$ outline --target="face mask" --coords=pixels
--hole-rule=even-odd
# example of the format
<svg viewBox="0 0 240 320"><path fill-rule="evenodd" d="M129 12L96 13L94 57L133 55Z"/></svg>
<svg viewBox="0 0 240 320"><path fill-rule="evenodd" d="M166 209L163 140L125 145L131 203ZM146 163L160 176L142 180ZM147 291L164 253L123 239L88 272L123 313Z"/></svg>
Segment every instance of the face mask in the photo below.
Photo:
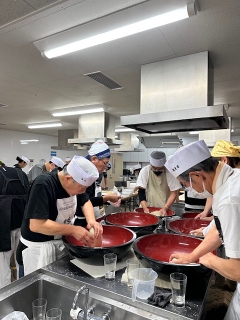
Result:
<svg viewBox="0 0 240 320"><path fill-rule="evenodd" d="M153 171L153 172L156 176L160 176L164 171Z"/></svg>
<svg viewBox="0 0 240 320"><path fill-rule="evenodd" d="M192 197L200 199L204 199L212 197L212 194L210 193L206 190L204 182L202 181L204 191L200 193L198 192L194 189L193 190L191 178L190 176L190 187L188 189L188 197Z"/></svg>

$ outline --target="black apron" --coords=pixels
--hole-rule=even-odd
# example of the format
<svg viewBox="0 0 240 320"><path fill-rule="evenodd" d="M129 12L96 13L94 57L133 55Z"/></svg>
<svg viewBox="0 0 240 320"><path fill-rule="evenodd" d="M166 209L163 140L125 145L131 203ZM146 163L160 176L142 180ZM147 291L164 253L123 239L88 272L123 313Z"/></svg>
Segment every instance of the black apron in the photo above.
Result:
<svg viewBox="0 0 240 320"><path fill-rule="evenodd" d="M224 244L224 242L223 235L220 222L217 216L214 216L215 224L219 234L219 237L222 243L223 246Z"/></svg>
<svg viewBox="0 0 240 320"><path fill-rule="evenodd" d="M2 193L0 196L0 215L1 219L0 228L0 252L9 251L11 250L11 225L12 205L12 201L17 199L22 200L27 200L27 193L28 191L25 185L24 186L24 181L23 174L21 169L17 169L18 179L13 179L7 178L5 174L4 173L4 169L0 168L0 173L3 177L3 180ZM22 186L26 192L26 194L22 195L7 195L6 192L8 185L8 184L13 181L20 181Z"/></svg>

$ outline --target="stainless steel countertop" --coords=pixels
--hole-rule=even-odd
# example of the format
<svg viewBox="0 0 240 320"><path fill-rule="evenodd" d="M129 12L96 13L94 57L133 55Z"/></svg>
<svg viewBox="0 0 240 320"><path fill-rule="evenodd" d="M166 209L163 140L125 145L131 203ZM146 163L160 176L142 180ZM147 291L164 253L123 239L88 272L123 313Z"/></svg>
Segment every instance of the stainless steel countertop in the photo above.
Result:
<svg viewBox="0 0 240 320"><path fill-rule="evenodd" d="M206 275L198 274L195 278L188 281L186 297L186 306L183 308L175 308L172 304L168 304L164 309L159 307L152 306L138 299L134 303L131 298L131 290L126 283L121 283L122 276L125 271L125 268L117 271L115 281L108 281L103 277L97 278L93 278L70 262L69 255L43 268L43 270L49 271L60 275L66 277L81 281L89 285L91 292L91 286L103 289L107 297L115 299L119 296L119 300L124 300L128 305L138 307L143 310L151 311L167 319L185 319L200 320L206 296L210 283L212 273L211 271Z"/></svg>

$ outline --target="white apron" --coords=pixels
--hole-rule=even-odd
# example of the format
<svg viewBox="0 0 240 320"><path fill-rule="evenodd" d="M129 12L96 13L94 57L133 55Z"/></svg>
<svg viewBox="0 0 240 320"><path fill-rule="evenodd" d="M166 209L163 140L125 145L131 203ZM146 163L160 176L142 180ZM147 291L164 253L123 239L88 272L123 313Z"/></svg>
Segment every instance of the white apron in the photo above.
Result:
<svg viewBox="0 0 240 320"><path fill-rule="evenodd" d="M62 240L55 240L43 242L32 242L28 241L21 237L21 242L28 247L22 251L23 260L24 268L24 274L27 275L34 271L47 265L65 256L68 252L63 243Z"/></svg>
<svg viewBox="0 0 240 320"><path fill-rule="evenodd" d="M43 242L37 242L29 241L21 237L20 241L29 248L27 248L22 251L22 255L24 268L24 274L26 275L40 268L45 266L50 263L59 259L66 255L68 252L63 243L61 239L61 235L56 235L54 240ZM72 224L73 219L76 211L76 207L77 203L76 196L72 196L70 197L61 199L57 199L57 207L58 213L57 217L55 221L59 223Z"/></svg>
<svg viewBox="0 0 240 320"><path fill-rule="evenodd" d="M149 174L149 178L146 191L147 206L150 207L158 207L162 208L165 205L170 194L170 189L169 189L166 177L166 173L165 171L158 177L150 170Z"/></svg>
<svg viewBox="0 0 240 320"><path fill-rule="evenodd" d="M237 283L237 287L230 302L230 304L228 308L227 312L224 318L224 320L240 320L240 283Z"/></svg>
<svg viewBox="0 0 240 320"><path fill-rule="evenodd" d="M94 207L93 206L94 210L95 219L101 218L101 217L105 216L105 210L104 205L100 206ZM102 196L102 190L100 186L95 186L95 197L99 197Z"/></svg>

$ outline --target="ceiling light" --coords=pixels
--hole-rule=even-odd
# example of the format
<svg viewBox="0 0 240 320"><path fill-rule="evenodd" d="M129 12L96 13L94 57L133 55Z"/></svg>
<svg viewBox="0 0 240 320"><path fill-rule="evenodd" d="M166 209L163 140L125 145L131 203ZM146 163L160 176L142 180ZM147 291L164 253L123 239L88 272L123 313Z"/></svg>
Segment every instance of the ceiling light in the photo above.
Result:
<svg viewBox="0 0 240 320"><path fill-rule="evenodd" d="M64 55L69 53L74 52L105 43L135 34L158 27L190 17L192 15L196 14L195 2L184 7L140 21L127 25L105 32L97 34L93 36L84 39L80 39L71 43L64 42L67 34L62 33L62 40L61 37L61 33L56 35L55 40L53 35L47 38L34 42L34 44L41 52L42 56L49 59ZM41 49L41 43L45 43L45 40L49 49L49 44L56 42L56 46L48 50ZM76 35L76 29L80 27L80 26L72 29L68 32ZM58 46L57 47L56 39L60 41L61 45ZM67 43L64 45L62 45L63 42ZM190 9L194 6L194 10ZM68 39L71 37L67 37ZM49 39L47 41L45 39Z"/></svg>
<svg viewBox="0 0 240 320"><path fill-rule="evenodd" d="M59 112L51 114L55 117L66 116L67 116L83 114L94 113L105 111L105 109L103 108L96 108L94 109L85 110L73 111Z"/></svg>
<svg viewBox="0 0 240 320"><path fill-rule="evenodd" d="M28 128L31 129L43 128L54 127L59 127L63 125L60 123L52 123L50 124L45 124L33 125L29 125Z"/></svg>
<svg viewBox="0 0 240 320"><path fill-rule="evenodd" d="M40 141L35 139L32 139L28 140L20 140L20 141L22 144L30 142L36 142Z"/></svg>
<svg viewBox="0 0 240 320"><path fill-rule="evenodd" d="M195 135L199 134L199 131L192 131L188 133L194 135L195 133Z"/></svg>
<svg viewBox="0 0 240 320"><path fill-rule="evenodd" d="M123 128L118 128L120 129L115 129L115 132L124 132L137 131L135 129Z"/></svg>

